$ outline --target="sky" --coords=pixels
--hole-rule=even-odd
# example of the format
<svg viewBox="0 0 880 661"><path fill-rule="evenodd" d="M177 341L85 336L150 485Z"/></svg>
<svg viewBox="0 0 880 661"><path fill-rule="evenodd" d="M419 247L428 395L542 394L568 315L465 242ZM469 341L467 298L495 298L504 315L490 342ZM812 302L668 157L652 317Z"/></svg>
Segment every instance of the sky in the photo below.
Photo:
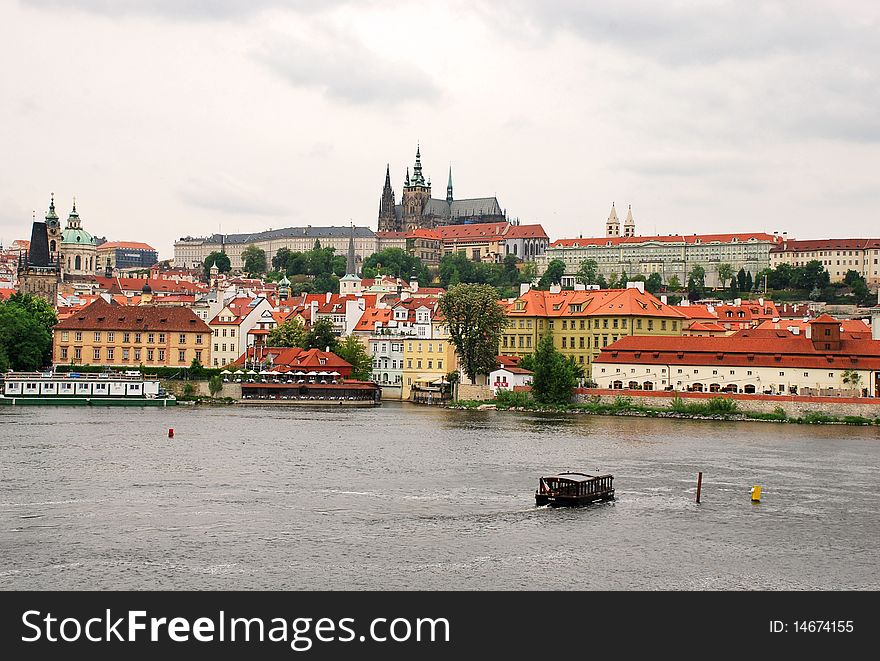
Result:
<svg viewBox="0 0 880 661"><path fill-rule="evenodd" d="M786 231L790 238L876 237L880 194L880 2L810 2L563 0L526 1L252 0L0 0L0 241L29 238L32 215L44 216L53 191L59 216L66 220L74 196L85 230L109 240L147 241L170 259L176 238L306 225L375 225L387 163L397 197L418 143L435 197L443 198L450 164L457 198L495 196L513 219L543 225L551 239L602 235L612 202L621 213L631 204L638 234Z"/></svg>

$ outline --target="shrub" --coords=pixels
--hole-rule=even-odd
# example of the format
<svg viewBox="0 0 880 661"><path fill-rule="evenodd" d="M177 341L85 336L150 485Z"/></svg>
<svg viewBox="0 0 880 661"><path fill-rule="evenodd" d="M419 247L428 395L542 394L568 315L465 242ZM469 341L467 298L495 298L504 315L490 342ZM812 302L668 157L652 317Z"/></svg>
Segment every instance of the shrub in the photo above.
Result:
<svg viewBox="0 0 880 661"><path fill-rule="evenodd" d="M784 408L780 406L776 406L773 413L778 419L783 420L787 419L788 415Z"/></svg>
<svg viewBox="0 0 880 661"><path fill-rule="evenodd" d="M681 413L687 411L687 405L684 400L680 395L677 395L671 400L669 408L674 411Z"/></svg>
<svg viewBox="0 0 880 661"><path fill-rule="evenodd" d="M612 405L614 409L628 409L632 407L632 399L628 397L617 396L614 401L613 405Z"/></svg>
<svg viewBox="0 0 880 661"><path fill-rule="evenodd" d="M714 414L732 414L738 412L738 405L736 400L719 396L709 400L707 407L708 412Z"/></svg>
<svg viewBox="0 0 880 661"><path fill-rule="evenodd" d="M514 391L500 390L496 395L495 402L500 407L507 408L526 407L535 404L530 393L526 391Z"/></svg>
<svg viewBox="0 0 880 661"><path fill-rule="evenodd" d="M806 424L820 424L833 422L834 418L821 412L806 411L800 421Z"/></svg>
<svg viewBox="0 0 880 661"><path fill-rule="evenodd" d="M188 398L194 396L196 391L195 386L191 382L187 382L184 386L183 391L183 396Z"/></svg>
<svg viewBox="0 0 880 661"><path fill-rule="evenodd" d="M845 416L843 419L844 422L849 425L870 425L873 423L870 419L859 416Z"/></svg>

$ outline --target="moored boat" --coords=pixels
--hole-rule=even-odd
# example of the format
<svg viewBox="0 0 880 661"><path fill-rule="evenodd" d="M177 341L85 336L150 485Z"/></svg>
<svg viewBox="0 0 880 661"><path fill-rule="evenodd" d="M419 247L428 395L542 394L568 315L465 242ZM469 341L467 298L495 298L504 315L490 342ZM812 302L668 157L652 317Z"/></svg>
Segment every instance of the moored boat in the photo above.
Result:
<svg viewBox="0 0 880 661"><path fill-rule="evenodd" d="M177 404L177 398L163 390L158 379L145 378L141 373L101 373L9 372L0 376L0 405L24 406L43 405L139 406L168 406Z"/></svg>
<svg viewBox="0 0 880 661"><path fill-rule="evenodd" d="M613 478L611 474L598 475L575 472L566 472L555 475L540 477L538 488L535 493L536 506L576 506L585 505L597 501L610 500L614 499Z"/></svg>

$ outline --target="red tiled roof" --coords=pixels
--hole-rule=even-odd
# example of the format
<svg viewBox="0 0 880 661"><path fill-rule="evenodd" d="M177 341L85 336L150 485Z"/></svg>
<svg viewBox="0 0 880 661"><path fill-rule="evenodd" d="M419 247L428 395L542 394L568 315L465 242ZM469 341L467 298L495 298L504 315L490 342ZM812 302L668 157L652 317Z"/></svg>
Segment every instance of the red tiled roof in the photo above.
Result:
<svg viewBox="0 0 880 661"><path fill-rule="evenodd" d="M438 228L441 238L445 241L450 241L456 239L497 239L502 238L504 231L509 225L505 222L500 222L496 223L469 224L459 225L449 225Z"/></svg>
<svg viewBox="0 0 880 661"><path fill-rule="evenodd" d="M11 296L16 293L16 290L11 288L0 288L0 300L7 299Z"/></svg>
<svg viewBox="0 0 880 661"><path fill-rule="evenodd" d="M540 238L547 239L549 238L543 228L540 224L533 224L531 225L511 225L504 234L505 238Z"/></svg>
<svg viewBox="0 0 880 661"><path fill-rule="evenodd" d="M652 242L685 244L710 243L716 242L721 243L741 242L757 241L774 242L782 241L780 237L764 233L737 233L733 234L675 235L640 236L626 237L599 237L587 238L559 239L553 242L550 247L574 247L618 245L623 244L638 244Z"/></svg>
<svg viewBox="0 0 880 661"><path fill-rule="evenodd" d="M857 369L880 369L880 341L842 338L839 350L816 349L810 339L802 335L792 335L784 331L775 331L776 337L769 337L770 333L761 332L755 336L748 332L725 337L673 336L627 336L604 348L595 363L675 365L715 365L775 367Z"/></svg>
<svg viewBox="0 0 880 661"><path fill-rule="evenodd" d="M664 304L648 292L643 293L634 288L622 289L571 291L562 291L558 293L531 289L512 303L502 302L508 316L569 317L606 316L647 316L684 319L684 315L672 306ZM518 299L526 303L524 310L517 310L515 305ZM572 306L581 306L581 311L573 311Z"/></svg>
<svg viewBox="0 0 880 661"><path fill-rule="evenodd" d="M438 240L442 239L440 231L424 228L420 228L407 233L407 238L411 237L416 238L424 238Z"/></svg>
<svg viewBox="0 0 880 661"><path fill-rule="evenodd" d="M344 376L351 375L352 365L332 352L327 352L316 349L305 350L298 347L263 347L257 348L251 347L247 351L230 364L239 367L254 359L255 351L258 359L270 359L273 369L280 372L297 371L311 372L318 371L338 371Z"/></svg>
<svg viewBox="0 0 880 661"><path fill-rule="evenodd" d="M388 308L384 309L368 308L364 312L354 329L356 331L369 331L374 330L376 323L386 324L393 318L393 310Z"/></svg>
<svg viewBox="0 0 880 661"><path fill-rule="evenodd" d="M880 239L860 238L853 239L829 239L807 240L785 240L779 245L771 249L771 252L777 253L788 252L807 252L823 250L853 250L880 249Z"/></svg>
<svg viewBox="0 0 880 661"><path fill-rule="evenodd" d="M726 329L716 323L708 322L695 322L686 330L691 331L714 332L726 332Z"/></svg>
<svg viewBox="0 0 880 661"><path fill-rule="evenodd" d="M754 329L755 331L766 330L787 330L793 328L797 329L801 333L805 332L806 328L810 322L802 319L782 319L778 320L766 320L762 322ZM845 319L843 320L837 320L840 324L842 332L854 335L860 335L871 336L871 327L861 319Z"/></svg>
<svg viewBox="0 0 880 661"><path fill-rule="evenodd" d="M176 332L200 332L211 333L210 328L191 309L181 306L132 306L107 303L101 297L92 303L58 323L54 328L63 330L150 330Z"/></svg>

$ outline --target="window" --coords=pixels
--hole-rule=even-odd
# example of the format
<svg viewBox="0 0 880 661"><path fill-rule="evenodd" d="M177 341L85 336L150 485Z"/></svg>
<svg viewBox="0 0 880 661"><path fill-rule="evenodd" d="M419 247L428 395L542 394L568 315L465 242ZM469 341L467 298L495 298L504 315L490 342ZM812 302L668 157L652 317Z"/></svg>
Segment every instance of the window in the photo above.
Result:
<svg viewBox="0 0 880 661"><path fill-rule="evenodd" d="M179 334L179 344L185 344L186 342L186 334Z"/></svg>
<svg viewBox="0 0 880 661"><path fill-rule="evenodd" d="M412 369L412 359L407 359L407 369Z"/></svg>
<svg viewBox="0 0 880 661"><path fill-rule="evenodd" d="M779 376L781 377L785 376L785 375L784 371L780 371L782 372L779 372Z"/></svg>
<svg viewBox="0 0 880 661"><path fill-rule="evenodd" d="M442 370L443 368L443 362L442 360L438 360L437 363L437 368L438 370Z"/></svg>
<svg viewBox="0 0 880 661"><path fill-rule="evenodd" d="M619 328L619 321L616 317L613 321L613 328L615 329Z"/></svg>
<svg viewBox="0 0 880 661"><path fill-rule="evenodd" d="M68 351L67 347L62 347L61 349L60 347L60 352L59 356L61 360L66 360L68 356Z"/></svg>
<svg viewBox="0 0 880 661"><path fill-rule="evenodd" d="M735 374L735 370L730 370L729 373L730 375L734 375Z"/></svg>
<svg viewBox="0 0 880 661"><path fill-rule="evenodd" d="M567 348L567 339L564 335L562 338L562 347L563 349Z"/></svg>
<svg viewBox="0 0 880 661"><path fill-rule="evenodd" d="M215 329L217 328L213 329L213 335L216 336L214 337L219 336L219 329Z"/></svg>
<svg viewBox="0 0 880 661"><path fill-rule="evenodd" d="M140 333L136 333L135 336L135 342L136 344L140 344L142 341L142 334Z"/></svg>
<svg viewBox="0 0 880 661"><path fill-rule="evenodd" d="M196 343L197 345L201 345L203 340L203 336L201 334L197 334L196 337Z"/></svg>
<svg viewBox="0 0 880 661"><path fill-rule="evenodd" d="M218 359L216 358L213 359L213 364L215 367L218 366Z"/></svg>
<svg viewBox="0 0 880 661"><path fill-rule="evenodd" d="M579 348L581 349L585 348L585 340L584 336L580 336L579 341Z"/></svg>
<svg viewBox="0 0 880 661"><path fill-rule="evenodd" d="M114 360L114 348L112 347L108 347L107 350L107 359L110 361Z"/></svg>
<svg viewBox="0 0 880 661"><path fill-rule="evenodd" d="M95 333L94 331L94 341L96 342L100 342L101 340L101 333L100 331L96 331Z"/></svg>
<svg viewBox="0 0 880 661"><path fill-rule="evenodd" d="M179 350L179 355L178 362L182 362L181 363L185 362L185 350Z"/></svg>
<svg viewBox="0 0 880 661"><path fill-rule="evenodd" d="M637 319L636 322L636 328L638 329L642 329L642 321L641 319Z"/></svg>
<svg viewBox="0 0 880 661"><path fill-rule="evenodd" d="M154 343L155 339L155 337L154 333L148 333L147 339L147 343Z"/></svg>
<svg viewBox="0 0 880 661"><path fill-rule="evenodd" d="M213 347L214 352L218 352L219 350L219 345L218 343L214 343L214 349Z"/></svg>
<svg viewBox="0 0 880 661"><path fill-rule="evenodd" d="M809 373L808 372L804 372L804 377L809 377Z"/></svg>
<svg viewBox="0 0 880 661"><path fill-rule="evenodd" d="M563 330L567 330L567 320L563 320L562 323L562 328Z"/></svg>
<svg viewBox="0 0 880 661"><path fill-rule="evenodd" d="M98 361L100 361L100 348L94 348L93 351L93 360Z"/></svg>
<svg viewBox="0 0 880 661"><path fill-rule="evenodd" d="M126 348L122 350L122 359L124 362L129 360L130 354L130 350Z"/></svg>
<svg viewBox="0 0 880 661"><path fill-rule="evenodd" d="M111 331L108 331L107 337L107 341L111 343L115 341L115 333Z"/></svg>
<svg viewBox="0 0 880 661"><path fill-rule="evenodd" d="M422 361L423 360L419 359L417 361L417 369L422 369Z"/></svg>
<svg viewBox="0 0 880 661"><path fill-rule="evenodd" d="M665 320L661 320L661 330L666 330L667 325L667 321Z"/></svg>
<svg viewBox="0 0 880 661"><path fill-rule="evenodd" d="M140 361L141 359L141 349L137 348L134 351L134 360L136 361Z"/></svg>
<svg viewBox="0 0 880 661"><path fill-rule="evenodd" d="M165 359L165 350L163 349L159 349L158 352L158 360L162 363Z"/></svg>
<svg viewBox="0 0 880 661"><path fill-rule="evenodd" d="M427 369L433 369L433 360L430 360L430 358L427 362Z"/></svg>
<svg viewBox="0 0 880 661"><path fill-rule="evenodd" d="M67 331L63 331L61 335L61 340L64 341L68 341L68 333Z"/></svg>
<svg viewBox="0 0 880 661"><path fill-rule="evenodd" d="M503 336L502 345L503 348L508 348L508 338L507 336Z"/></svg>
<svg viewBox="0 0 880 661"><path fill-rule="evenodd" d="M147 352L147 361L152 363L154 355L154 350L152 349L148 349Z"/></svg>
<svg viewBox="0 0 880 661"><path fill-rule="evenodd" d="M75 347L74 350L74 358L77 362L81 360L81 348L79 347Z"/></svg>
<svg viewBox="0 0 880 661"><path fill-rule="evenodd" d="M532 338L531 336L527 336L526 339L526 346L527 348L531 348L532 346Z"/></svg>
<svg viewBox="0 0 880 661"><path fill-rule="evenodd" d="M124 332L123 335L123 343L130 343L130 333L128 332Z"/></svg>
<svg viewBox="0 0 880 661"><path fill-rule="evenodd" d="M649 319L647 323L647 330L649 330L649 331L653 330L653 320L651 319Z"/></svg>
<svg viewBox="0 0 880 661"><path fill-rule="evenodd" d="M231 328L230 331L230 337L235 337L236 330L235 328Z"/></svg>
<svg viewBox="0 0 880 661"><path fill-rule="evenodd" d="M717 376L718 372L717 370L713 370L712 374Z"/></svg>
<svg viewBox="0 0 880 661"><path fill-rule="evenodd" d="M834 377L834 373L833 372L828 374L829 378L833 378Z"/></svg>
<svg viewBox="0 0 880 661"><path fill-rule="evenodd" d="M160 333L159 336L159 342L160 344L164 344L166 340L166 337L164 333Z"/></svg>
<svg viewBox="0 0 880 661"><path fill-rule="evenodd" d="M606 318L604 319L603 320L603 328L606 329L608 328L608 319Z"/></svg>
<svg viewBox="0 0 880 661"><path fill-rule="evenodd" d="M581 319L579 322L579 328L580 330L584 330L585 328L585 320Z"/></svg>

